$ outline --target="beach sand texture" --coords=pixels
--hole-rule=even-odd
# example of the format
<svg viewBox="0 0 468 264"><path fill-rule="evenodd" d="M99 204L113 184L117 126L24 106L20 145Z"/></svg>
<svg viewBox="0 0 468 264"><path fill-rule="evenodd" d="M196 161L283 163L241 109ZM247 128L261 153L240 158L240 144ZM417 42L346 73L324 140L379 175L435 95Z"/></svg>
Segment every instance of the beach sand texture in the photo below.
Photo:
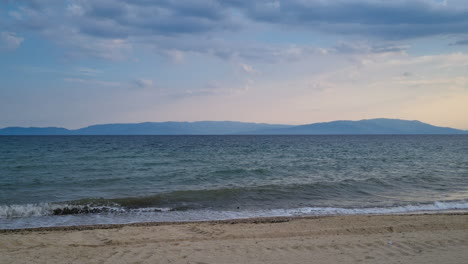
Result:
<svg viewBox="0 0 468 264"><path fill-rule="evenodd" d="M188 223L153 223L129 225L38 229L13 231L4 230L0 232L0 263L192 263L380 263L468 263L468 214L464 213L455 214L379 215L370 216L364 215L297 218L277 218Z"/></svg>

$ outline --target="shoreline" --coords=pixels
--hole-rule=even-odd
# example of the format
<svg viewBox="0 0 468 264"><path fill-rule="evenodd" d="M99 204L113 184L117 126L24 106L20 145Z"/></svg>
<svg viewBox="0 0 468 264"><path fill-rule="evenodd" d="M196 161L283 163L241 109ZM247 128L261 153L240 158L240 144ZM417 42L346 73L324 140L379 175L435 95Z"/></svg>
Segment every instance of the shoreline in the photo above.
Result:
<svg viewBox="0 0 468 264"><path fill-rule="evenodd" d="M457 211L455 210L451 210L447 211L426 211L402 213L374 214L355 214L341 215L337 214L325 215L287 216L260 217L244 218L239 218L219 220L182 221L140 222L133 223L113 224L78 225L64 226L36 227L28 228L6 229L0 229L0 234L5 233L30 232L68 231L79 231L101 229L116 229L126 227L144 227L161 226L174 225L197 224L254 224L277 223L287 222L304 219L318 219L334 217L339 217L366 216L370 217L379 216L408 216L431 215L444 215L448 216L453 215L464 215L468 216L468 211L464 210Z"/></svg>
<svg viewBox="0 0 468 264"><path fill-rule="evenodd" d="M223 215L222 213L211 217L194 217L193 213L189 216L173 218L156 214L152 217L136 218L125 221L120 220L118 215L106 214L102 215L92 213L70 214L72 216L97 217L101 217L108 220L102 221L78 221L74 220L66 222L54 220L58 224L54 225L46 221L42 222L43 219L32 216L28 217L22 217L0 218L0 233L9 232L29 231L70 230L84 230L101 228L106 229L116 228L124 226L148 226L177 224L192 223L196 222L200 223L209 222L220 223L227 222L231 223L244 222L277 222L290 221L296 218L310 218L340 216L365 215L400 215L433 214L468 214L468 208L465 200L461 200L463 204L459 204L459 200L446 202L451 204L443 206L448 208L441 208L435 209L426 207L442 207L436 203L417 206L408 210L401 210L412 206L400 206L376 208L347 208L317 207L319 213L313 210L313 214L305 210L310 208L297 208L289 209L281 213L266 213L261 211L257 214L233 214ZM24 223L19 225L12 224L17 220ZM333 211L324 213L324 211Z"/></svg>
<svg viewBox="0 0 468 264"><path fill-rule="evenodd" d="M115 225L103 225L5 230L0 232L0 263L199 263L311 263L405 263L418 263L422 264L441 263L464 264L468 258L468 213L438 213L370 215L357 215L263 218L194 222L158 222Z"/></svg>

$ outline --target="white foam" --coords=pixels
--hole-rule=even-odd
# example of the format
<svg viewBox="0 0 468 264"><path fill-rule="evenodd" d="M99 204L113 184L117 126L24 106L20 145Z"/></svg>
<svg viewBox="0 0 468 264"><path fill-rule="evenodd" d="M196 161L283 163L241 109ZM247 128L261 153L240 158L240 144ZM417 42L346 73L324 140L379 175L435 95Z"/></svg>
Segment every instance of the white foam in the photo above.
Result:
<svg viewBox="0 0 468 264"><path fill-rule="evenodd" d="M23 217L42 216L50 214L56 209L66 207L66 205L53 204L47 203L41 203L37 204L31 204L15 205L17 204L9 205L0 205L0 218L16 218Z"/></svg>
<svg viewBox="0 0 468 264"><path fill-rule="evenodd" d="M272 214L280 216L282 215L286 216L303 215L343 215L366 214L385 214L404 213L424 211L436 211L459 210L468 210L468 201L454 201L452 202L436 202L429 204L408 205L404 206L386 207L357 208L347 208L325 207L306 207L293 209L277 210L271 210Z"/></svg>
<svg viewBox="0 0 468 264"><path fill-rule="evenodd" d="M59 226L87 225L104 224L119 224L143 222L186 221L196 221L217 220L238 219L258 217L301 216L347 215L378 214L387 214L421 212L430 212L460 210L464 211L468 210L468 200L461 200L457 201L445 201L423 204L416 204L403 206L385 207L350 208L328 207L306 207L286 209L216 211L207 209L201 210L171 211L170 208L145 208L130 210L126 210L115 208L104 213L90 214L62 215L56 216L51 214L52 210L58 208L63 208L64 205L53 205L49 204L0 206L0 229L29 228L36 227Z"/></svg>
<svg viewBox="0 0 468 264"><path fill-rule="evenodd" d="M15 204L11 205L0 205L0 219L5 218L15 218L32 217L54 215L54 210L58 209L71 208L76 208L81 209L88 208L88 210L97 209L100 211L104 211L117 213L121 213L126 211L125 209L118 207L103 206L97 207L82 205L56 204L54 203L39 203L35 204L27 204L19 205ZM161 211L166 209L164 207Z"/></svg>

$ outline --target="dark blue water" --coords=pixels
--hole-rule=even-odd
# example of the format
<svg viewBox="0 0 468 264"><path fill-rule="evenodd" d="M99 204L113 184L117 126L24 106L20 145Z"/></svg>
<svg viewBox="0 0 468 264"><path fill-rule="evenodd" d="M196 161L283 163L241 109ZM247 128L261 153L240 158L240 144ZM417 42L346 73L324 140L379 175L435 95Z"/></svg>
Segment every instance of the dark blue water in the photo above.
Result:
<svg viewBox="0 0 468 264"><path fill-rule="evenodd" d="M468 136L452 136L38 136L0 136L0 228L17 228L24 227L153 221L183 221L265 216L409 212L414 211L468 209Z"/></svg>

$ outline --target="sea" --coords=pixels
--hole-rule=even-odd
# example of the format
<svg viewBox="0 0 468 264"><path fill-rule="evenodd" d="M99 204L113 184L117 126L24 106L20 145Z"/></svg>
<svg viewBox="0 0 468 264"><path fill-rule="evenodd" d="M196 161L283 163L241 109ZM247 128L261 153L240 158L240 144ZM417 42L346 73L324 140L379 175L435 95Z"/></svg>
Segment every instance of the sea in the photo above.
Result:
<svg viewBox="0 0 468 264"><path fill-rule="evenodd" d="M450 211L468 211L468 135L403 135L263 136L233 136L0 136L0 229L150 222L219 220L260 217L412 213Z"/></svg>

